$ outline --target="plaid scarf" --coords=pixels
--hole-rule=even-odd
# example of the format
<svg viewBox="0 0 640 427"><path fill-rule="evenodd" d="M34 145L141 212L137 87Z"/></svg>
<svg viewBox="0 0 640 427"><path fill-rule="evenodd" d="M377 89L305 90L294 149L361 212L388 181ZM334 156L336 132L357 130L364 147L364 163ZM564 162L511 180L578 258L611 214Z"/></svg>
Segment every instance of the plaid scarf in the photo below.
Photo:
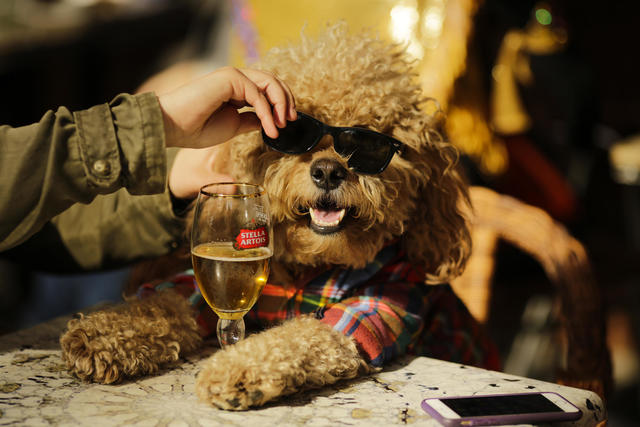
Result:
<svg viewBox="0 0 640 427"><path fill-rule="evenodd" d="M470 314L448 285L424 285L425 272L421 267L409 262L398 242L394 241L383 248L371 263L359 270L339 267L316 269L289 286L266 284L258 301L245 317L248 327L267 327L299 315L313 313L321 321L355 340L363 356L374 366L380 366L403 354L416 354L498 370L500 365L497 350L482 328ZM205 336L215 332L215 324L212 320L211 312L199 291L192 269L159 284L145 284L138 291L138 296L143 297L166 288L173 288L188 299L196 310L198 322Z"/></svg>

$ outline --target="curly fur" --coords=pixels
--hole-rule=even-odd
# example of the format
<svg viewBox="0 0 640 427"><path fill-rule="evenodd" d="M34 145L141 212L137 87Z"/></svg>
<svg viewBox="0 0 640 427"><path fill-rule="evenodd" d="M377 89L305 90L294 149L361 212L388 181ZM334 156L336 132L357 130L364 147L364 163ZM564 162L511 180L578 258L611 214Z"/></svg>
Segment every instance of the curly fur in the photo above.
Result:
<svg viewBox="0 0 640 427"><path fill-rule="evenodd" d="M199 347L202 341L191 308L186 300L173 292L164 292L144 300L136 300L109 310L100 311L68 321L67 330L61 337L60 342L68 369L82 379L107 384L118 382L124 377L132 377L156 372L161 364L177 361L180 353L187 353Z"/></svg>
<svg viewBox="0 0 640 427"><path fill-rule="evenodd" d="M277 397L287 395L304 389L320 387L370 372L371 368L362 359L353 341L314 318L305 316L288 321L279 326L248 338L213 355L197 376L196 391L200 399L222 409L235 410L242 410L252 406L259 406Z"/></svg>
<svg viewBox="0 0 640 427"><path fill-rule="evenodd" d="M455 166L458 158L456 149L437 132L440 117L426 115L421 107L430 100L423 96L412 70L412 63L399 46L390 45L368 35L350 35L344 23L331 27L317 39L303 38L301 45L271 50L261 64L263 68L277 75L289 85L296 97L296 108L334 126L362 126L393 136L406 144L409 149L401 156L395 156L386 170L381 175L367 176L350 173L346 181L331 195L338 204L352 207L352 219L342 233L329 236L316 235L308 226L305 211L323 193L310 182L309 165L318 158L336 159L346 167L346 160L334 151L328 136L310 154L295 156L283 155L267 148L258 133L242 135L230 143L231 174L241 181L263 183L270 197L277 242L284 242L276 248L275 260L293 266L310 266L328 264L361 267L369 263L387 240L400 236L412 260L426 266L430 282L444 282L461 273L470 252L470 236L460 204L469 204L466 185Z"/></svg>
<svg viewBox="0 0 640 427"><path fill-rule="evenodd" d="M320 265L334 265L359 268L370 262L388 240L399 238L412 261L426 266L430 282L445 282L462 271L470 251L470 235L463 212L469 202L466 186L456 169L457 151L439 134L440 116L426 115L421 108L428 99L423 96L411 70L412 64L399 46L392 46L368 35L349 35L345 23L331 27L317 39L303 38L301 45L271 50L261 66L276 74L290 86L296 97L297 108L331 125L340 126L362 126L393 136L406 144L405 153L395 156L385 171L378 175L364 176L348 171L346 178L338 188L326 192L315 186L310 176L310 163L322 158L335 160L347 168L346 160L335 153L330 136L323 140L310 153L294 156L280 154L266 147L258 132L242 135L221 147L216 164L220 171L231 174L236 180L263 184L269 196L276 244L269 283L285 285L307 269ZM258 334L214 354L198 377L196 392L205 401L224 409L244 409L308 387L316 387L368 372L370 368L359 354L355 342L313 318L300 318ZM79 377L104 382L116 381L121 377L156 371L160 363L177 359L178 352L194 348L198 342L195 326L180 298L171 302L165 298L135 303L117 311L98 313L70 323L69 330L61 340L69 366ZM330 197L335 204L349 208L344 228L338 233L319 235L310 228L307 210L324 197Z"/></svg>

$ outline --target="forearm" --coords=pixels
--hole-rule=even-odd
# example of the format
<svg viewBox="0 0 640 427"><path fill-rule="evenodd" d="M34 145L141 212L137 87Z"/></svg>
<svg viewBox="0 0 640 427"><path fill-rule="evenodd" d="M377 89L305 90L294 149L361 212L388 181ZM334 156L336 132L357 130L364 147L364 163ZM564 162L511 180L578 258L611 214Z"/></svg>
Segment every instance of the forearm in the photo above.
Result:
<svg viewBox="0 0 640 427"><path fill-rule="evenodd" d="M183 221L173 214L168 192L149 196L132 196L122 189L113 194L98 197L89 205L76 204L51 221L59 233L61 243L65 247L82 270L89 270L122 266L143 258L156 257L164 255L177 248L183 239L184 229Z"/></svg>
<svg viewBox="0 0 640 427"><path fill-rule="evenodd" d="M71 273L108 268L115 268L130 264L142 258L154 258L172 252L184 239L184 221L174 213L168 189L161 194L132 196L124 188L112 194L97 196L90 205L76 204L48 222L37 232L23 243L2 253L3 257L18 263L28 263L31 269L62 273ZM167 163L170 167L176 151L168 150Z"/></svg>
<svg viewBox="0 0 640 427"><path fill-rule="evenodd" d="M109 104L98 105L87 110L72 113L65 108L47 112L39 123L19 128L0 127L0 219L0 252L19 245L39 230L50 220L76 203L90 203L97 195L113 193L122 188L133 194L157 194L164 190L166 179L166 167L162 113L154 94L145 94L137 96L120 95Z"/></svg>

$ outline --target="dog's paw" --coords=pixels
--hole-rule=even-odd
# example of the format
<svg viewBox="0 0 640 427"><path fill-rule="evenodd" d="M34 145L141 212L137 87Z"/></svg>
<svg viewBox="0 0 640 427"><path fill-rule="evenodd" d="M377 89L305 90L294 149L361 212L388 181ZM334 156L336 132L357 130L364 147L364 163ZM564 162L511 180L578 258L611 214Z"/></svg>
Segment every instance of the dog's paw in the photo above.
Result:
<svg viewBox="0 0 640 427"><path fill-rule="evenodd" d="M259 334L254 335L211 356L197 377L196 392L200 399L221 409L234 410L243 410L253 406L260 406L269 401L308 388L319 387L370 372L369 367L361 357L353 341L330 327L313 318L297 318Z"/></svg>
<svg viewBox="0 0 640 427"><path fill-rule="evenodd" d="M169 294L125 304L114 309L101 311L69 321L66 332L61 336L60 340L63 356L69 370L83 380L109 384L118 382L126 377L132 377L156 372L162 364L177 361L181 352L192 351L200 345L201 338L189 307L181 296Z"/></svg>
<svg viewBox="0 0 640 427"><path fill-rule="evenodd" d="M247 366L241 367L237 366L239 361L235 361L235 367L228 369L218 363L232 364L231 357L217 357L213 356L208 365L198 375L196 386L196 393L201 400L221 409L230 410L245 410L253 406L259 406L281 395L285 389L283 381L268 375L265 371L254 366Z"/></svg>
<svg viewBox="0 0 640 427"><path fill-rule="evenodd" d="M107 384L119 382L124 376L124 366L120 360L121 352L114 350L122 345L117 339L111 340L107 334L102 333L92 324L91 319L82 318L69 322L68 329L61 337L60 341L64 359L70 372L83 380Z"/></svg>

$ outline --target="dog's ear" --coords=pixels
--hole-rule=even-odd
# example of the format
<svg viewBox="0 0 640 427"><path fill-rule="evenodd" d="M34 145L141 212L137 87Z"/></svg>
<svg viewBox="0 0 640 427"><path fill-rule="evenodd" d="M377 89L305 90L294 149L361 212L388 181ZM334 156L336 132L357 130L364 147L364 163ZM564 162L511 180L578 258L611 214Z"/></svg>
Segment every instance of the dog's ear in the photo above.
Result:
<svg viewBox="0 0 640 427"><path fill-rule="evenodd" d="M462 273L471 250L471 240L468 219L468 214L471 210L467 184L457 167L458 153L452 145L443 141L428 144L427 150L415 151L407 155L417 168L422 176L419 182L415 206L403 235L403 243L410 259L414 262L424 266L427 273L427 283L445 283Z"/></svg>

